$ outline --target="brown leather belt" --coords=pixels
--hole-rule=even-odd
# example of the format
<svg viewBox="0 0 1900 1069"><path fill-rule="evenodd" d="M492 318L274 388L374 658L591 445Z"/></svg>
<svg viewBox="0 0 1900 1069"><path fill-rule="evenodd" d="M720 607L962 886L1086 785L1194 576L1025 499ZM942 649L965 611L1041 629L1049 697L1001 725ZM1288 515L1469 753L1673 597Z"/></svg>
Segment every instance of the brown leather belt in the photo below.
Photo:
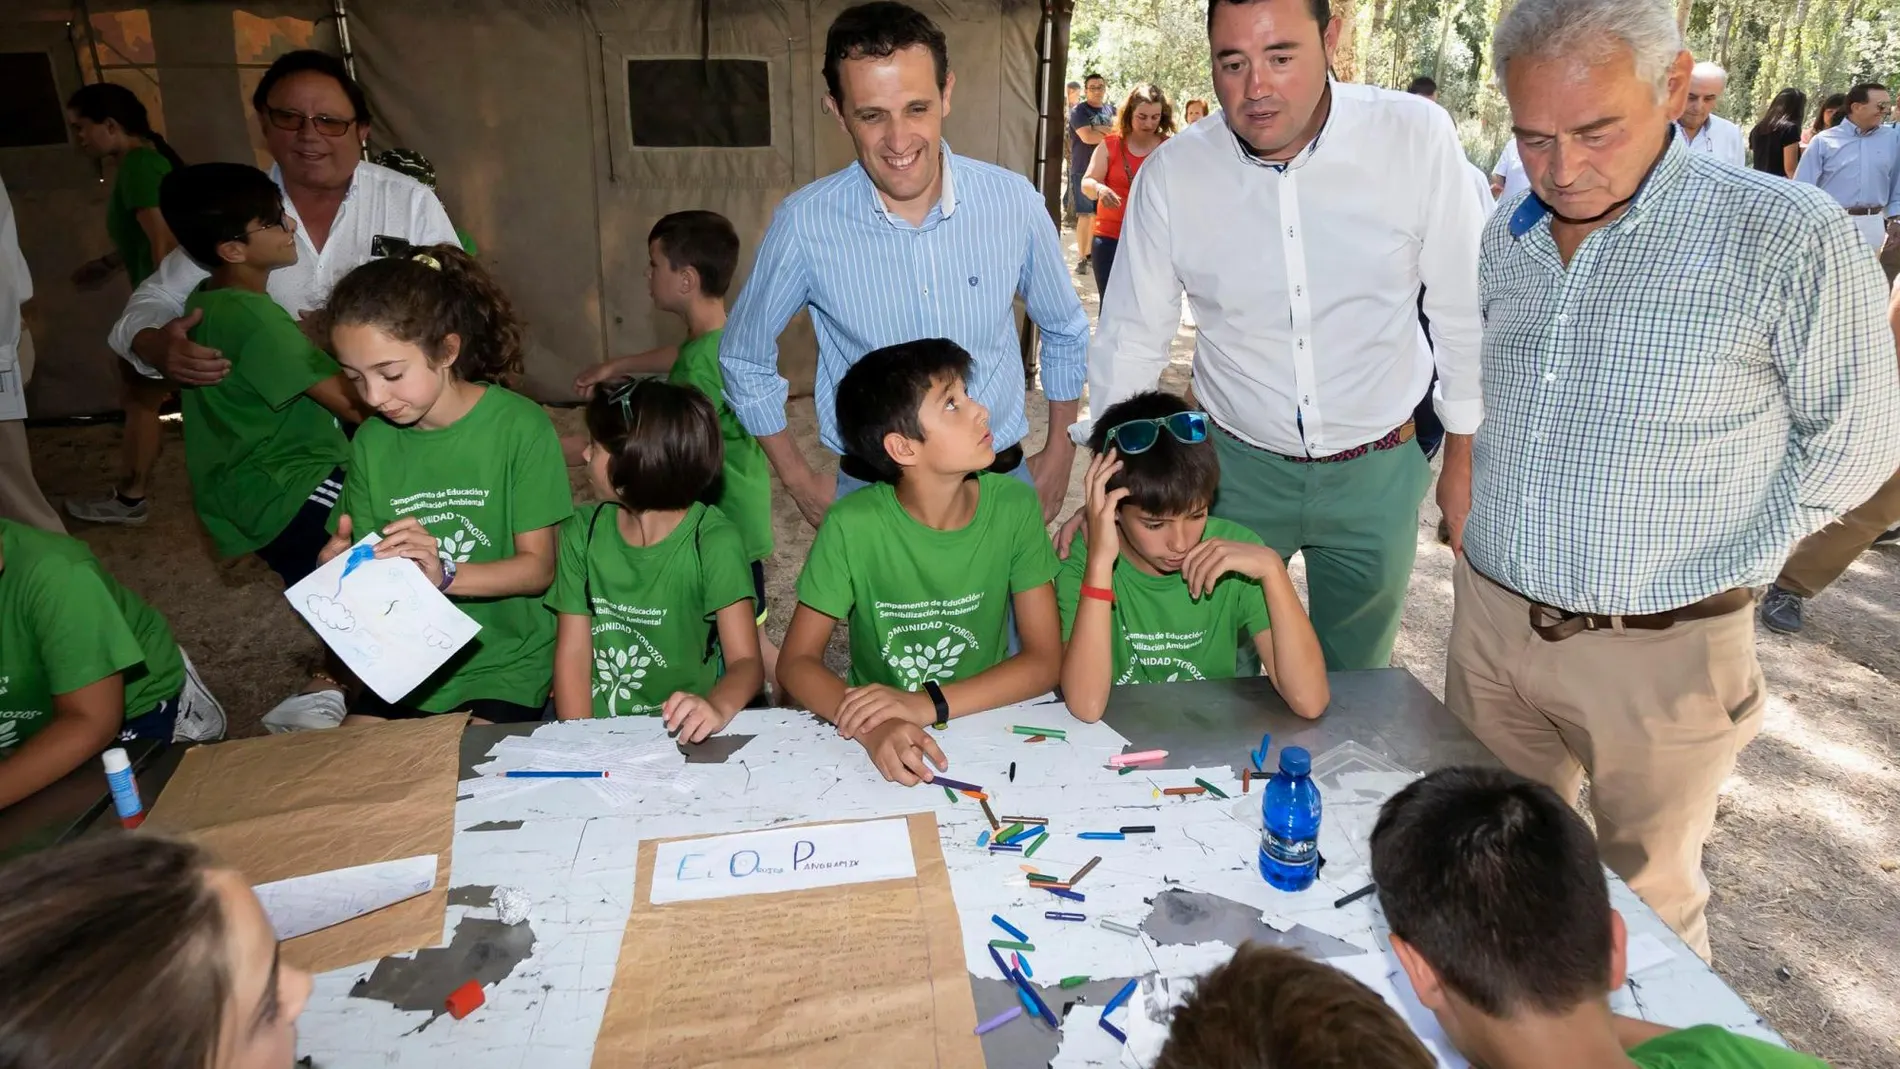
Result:
<svg viewBox="0 0 1900 1069"><path fill-rule="evenodd" d="M1884 206L1862 206L1858 207L1850 207L1845 209L1850 216L1869 216L1882 214L1885 211Z"/></svg>
<svg viewBox="0 0 1900 1069"><path fill-rule="evenodd" d="M1375 441L1346 449L1326 456L1316 457L1281 454L1271 450L1264 450L1240 438L1215 422L1214 426L1228 437L1247 448L1262 451L1286 461L1299 464L1316 463L1335 463L1356 459L1370 452L1388 450L1414 440L1416 433L1415 421L1409 419Z"/></svg>
<svg viewBox="0 0 1900 1069"><path fill-rule="evenodd" d="M1540 637L1549 642L1559 642L1585 631L1607 631L1630 630L1661 631L1677 624L1727 615L1749 606L1753 601L1753 591L1745 587L1732 588L1684 606L1658 613L1629 615L1575 613L1535 601L1473 567L1472 574L1498 588L1529 602L1529 625Z"/></svg>

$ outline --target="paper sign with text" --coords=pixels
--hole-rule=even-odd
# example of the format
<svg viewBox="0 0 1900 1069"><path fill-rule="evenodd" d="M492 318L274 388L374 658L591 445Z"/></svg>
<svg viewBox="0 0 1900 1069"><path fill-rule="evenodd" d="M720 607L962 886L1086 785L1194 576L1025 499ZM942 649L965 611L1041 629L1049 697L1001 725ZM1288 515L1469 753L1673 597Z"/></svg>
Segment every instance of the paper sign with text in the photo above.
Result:
<svg viewBox="0 0 1900 1069"><path fill-rule="evenodd" d="M653 904L771 893L915 877L915 861L905 820L887 820L759 831L658 844L651 896Z"/></svg>

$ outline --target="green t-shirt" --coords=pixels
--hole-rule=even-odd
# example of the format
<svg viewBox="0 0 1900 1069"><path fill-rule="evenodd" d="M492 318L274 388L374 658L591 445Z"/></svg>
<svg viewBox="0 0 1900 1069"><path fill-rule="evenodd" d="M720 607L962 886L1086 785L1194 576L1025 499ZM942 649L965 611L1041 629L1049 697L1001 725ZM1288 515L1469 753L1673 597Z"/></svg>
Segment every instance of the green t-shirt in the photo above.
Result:
<svg viewBox="0 0 1900 1069"><path fill-rule="evenodd" d="M186 679L181 655L165 618L107 574L83 541L0 519L0 759L44 727L54 717L53 697L80 689L122 672L127 720L149 713L179 694Z"/></svg>
<svg viewBox="0 0 1900 1069"><path fill-rule="evenodd" d="M194 342L221 351L231 363L230 374L215 385L181 390L187 465L196 509L219 555L233 557L262 548L283 532L315 487L349 459L350 445L334 415L304 392L339 372L336 362L307 339L289 313L267 295L238 289L205 290L201 285L186 301L186 313L201 309L205 317L189 334Z"/></svg>
<svg viewBox="0 0 1900 1069"><path fill-rule="evenodd" d="M1232 572L1219 578L1212 593L1198 600L1190 597L1186 581L1180 574L1148 575L1121 555L1113 570L1114 604L1112 610L1113 683L1117 684L1234 678L1237 668L1237 649L1249 636L1269 630L1270 623L1260 582ZM1065 642L1072 631L1089 553L1085 540L1078 538L1056 576L1056 591ZM1264 544L1257 534L1238 524L1210 516L1202 538Z"/></svg>
<svg viewBox="0 0 1900 1069"><path fill-rule="evenodd" d="M138 210L159 207L159 192L162 179L173 169L170 161L152 147L138 147L127 153L120 161L107 209L107 231L110 239L122 258L132 286L136 287L154 272L155 267L150 240L137 218Z"/></svg>
<svg viewBox="0 0 1900 1069"><path fill-rule="evenodd" d="M1827 1069L1826 1063L1811 1056L1730 1032L1716 1025L1701 1025L1658 1036L1627 1051L1631 1060L1644 1069Z"/></svg>
<svg viewBox="0 0 1900 1069"><path fill-rule="evenodd" d="M799 601L828 616L848 621L851 657L850 684L881 683L914 692L926 681L950 682L974 676L1008 658L1008 611L1012 595L1049 583L1058 568L1035 491L1012 476L985 473L978 476L979 500L972 520L960 530L941 531L925 526L906 513L891 484L877 483L847 495L832 505L817 533L797 586Z"/></svg>
<svg viewBox="0 0 1900 1069"><path fill-rule="evenodd" d="M574 510L560 440L550 418L534 401L492 384L466 415L448 427L432 430L398 427L379 419L367 421L355 435L340 511L350 516L357 539L404 517L415 517L439 541L439 554L460 564L494 562L514 556L514 536L562 523ZM551 684L555 618L542 607L542 594L467 599L451 595L457 606L481 626L474 640L401 701L429 712L452 712L474 699L500 700L531 707L544 704Z"/></svg>
<svg viewBox="0 0 1900 1069"><path fill-rule="evenodd" d="M751 572L738 531L719 510L696 502L671 534L654 546L633 546L618 532L618 507L605 504L571 516L561 527L556 577L545 604L556 613L591 616L594 655L593 716L658 715L666 699L679 690L704 697L723 672L723 658L717 644L714 618L721 609L754 596Z"/></svg>
<svg viewBox="0 0 1900 1069"><path fill-rule="evenodd" d="M742 426L723 393L723 377L717 357L722 330L715 330L683 343L667 380L674 384L696 388L711 400L719 419L724 445L723 485L714 503L737 528L743 540L748 562L770 558L773 547L770 482L766 458L756 439Z"/></svg>

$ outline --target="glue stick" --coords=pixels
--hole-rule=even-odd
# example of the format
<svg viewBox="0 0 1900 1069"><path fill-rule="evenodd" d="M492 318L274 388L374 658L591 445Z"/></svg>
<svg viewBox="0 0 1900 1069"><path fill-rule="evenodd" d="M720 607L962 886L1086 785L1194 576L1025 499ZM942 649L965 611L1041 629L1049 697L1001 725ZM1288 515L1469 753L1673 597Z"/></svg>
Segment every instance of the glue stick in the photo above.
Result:
<svg viewBox="0 0 1900 1069"><path fill-rule="evenodd" d="M115 808L123 827L130 829L137 828L145 818L141 799L126 751L122 748L112 748L103 754L102 759Z"/></svg>

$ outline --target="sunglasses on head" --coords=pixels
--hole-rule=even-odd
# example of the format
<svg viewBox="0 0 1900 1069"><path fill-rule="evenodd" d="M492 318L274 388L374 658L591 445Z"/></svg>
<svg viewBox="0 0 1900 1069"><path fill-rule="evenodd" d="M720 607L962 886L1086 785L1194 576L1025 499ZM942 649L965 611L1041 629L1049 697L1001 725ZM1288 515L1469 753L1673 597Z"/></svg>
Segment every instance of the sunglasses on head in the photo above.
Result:
<svg viewBox="0 0 1900 1069"><path fill-rule="evenodd" d="M1178 441L1185 444L1199 444L1207 439L1207 415L1201 411L1185 411L1162 417L1129 421L1110 428L1105 436L1104 448L1113 447L1125 455L1139 454L1151 449L1159 439L1160 432L1164 427Z"/></svg>

